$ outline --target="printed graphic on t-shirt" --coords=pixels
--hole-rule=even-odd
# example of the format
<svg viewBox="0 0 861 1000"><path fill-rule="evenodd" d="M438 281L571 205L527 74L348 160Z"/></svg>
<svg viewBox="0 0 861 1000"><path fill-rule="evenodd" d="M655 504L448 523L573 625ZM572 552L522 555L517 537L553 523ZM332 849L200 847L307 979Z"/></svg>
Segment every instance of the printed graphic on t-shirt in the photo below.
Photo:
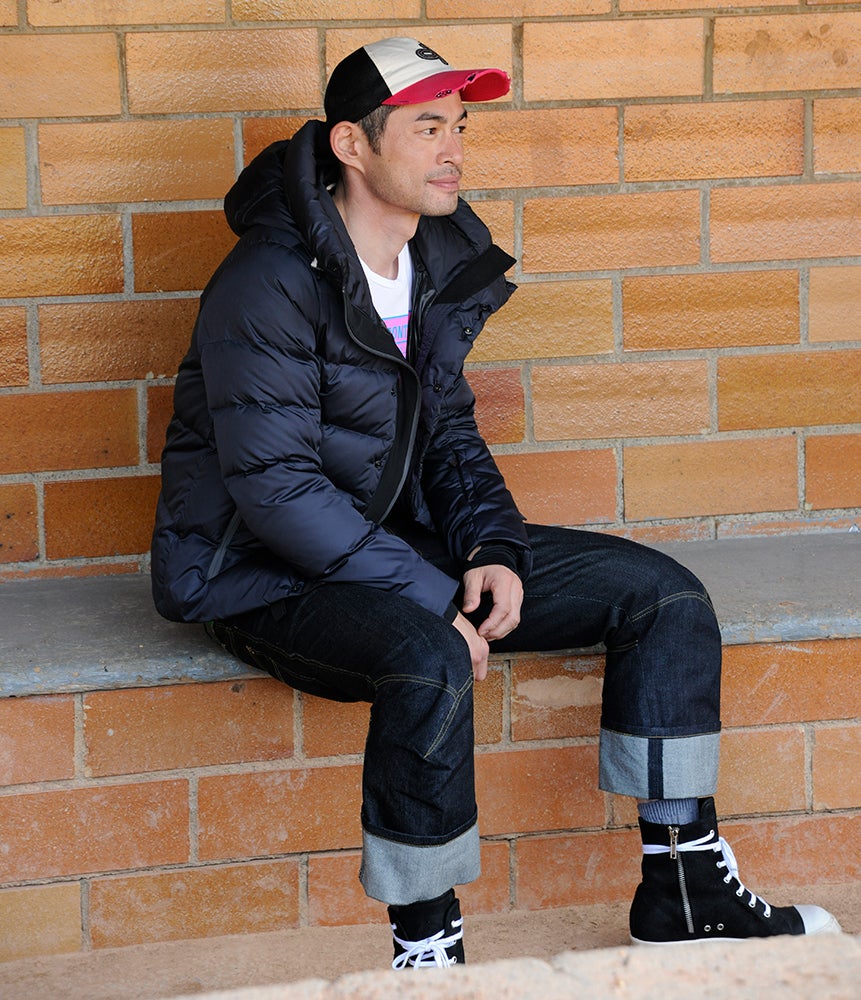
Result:
<svg viewBox="0 0 861 1000"><path fill-rule="evenodd" d="M407 349L408 334L409 312L405 315L388 318L384 317L383 322L391 333L400 352L406 357Z"/></svg>

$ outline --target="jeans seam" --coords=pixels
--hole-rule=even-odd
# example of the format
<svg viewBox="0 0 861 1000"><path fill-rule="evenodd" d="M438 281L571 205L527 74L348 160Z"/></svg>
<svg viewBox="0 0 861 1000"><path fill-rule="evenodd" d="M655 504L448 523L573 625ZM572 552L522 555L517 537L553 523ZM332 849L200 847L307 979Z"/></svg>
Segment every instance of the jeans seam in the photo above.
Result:
<svg viewBox="0 0 861 1000"><path fill-rule="evenodd" d="M374 687L379 689L384 683L397 682L407 682L440 690L452 698L452 703L446 715L437 732L426 751L422 752L422 759L427 760L431 754L439 745L450 727L457 710L466 694L472 687L473 679L471 674L460 690L454 688L450 685L425 678L418 678L412 675L400 674L388 674L374 682Z"/></svg>
<svg viewBox="0 0 861 1000"><path fill-rule="evenodd" d="M664 597L659 601L637 612L636 614L628 615L630 621L635 622L659 609L677 601L685 599L695 599L701 601L711 608L712 606L710 600L696 591L683 591Z"/></svg>

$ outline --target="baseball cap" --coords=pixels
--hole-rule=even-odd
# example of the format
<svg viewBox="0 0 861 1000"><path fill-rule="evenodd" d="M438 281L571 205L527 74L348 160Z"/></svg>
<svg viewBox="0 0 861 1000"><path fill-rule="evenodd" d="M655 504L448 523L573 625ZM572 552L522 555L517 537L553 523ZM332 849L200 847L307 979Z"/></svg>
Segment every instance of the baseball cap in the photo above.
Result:
<svg viewBox="0 0 861 1000"><path fill-rule="evenodd" d="M344 58L333 70L325 92L324 105L327 122L332 125L340 121L357 121L381 105L401 105L425 103L458 91L466 102L488 101L502 96L510 90L510 78L504 70L492 68L461 70L452 68L438 53L417 40L403 37L393 37L367 44Z"/></svg>

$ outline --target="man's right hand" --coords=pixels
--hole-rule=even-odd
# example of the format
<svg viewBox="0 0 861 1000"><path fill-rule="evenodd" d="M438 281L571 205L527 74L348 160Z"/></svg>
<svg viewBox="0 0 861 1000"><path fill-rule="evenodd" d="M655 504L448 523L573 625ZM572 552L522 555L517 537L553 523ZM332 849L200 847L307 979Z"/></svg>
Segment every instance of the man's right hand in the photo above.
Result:
<svg viewBox="0 0 861 1000"><path fill-rule="evenodd" d="M469 647L475 681L482 681L487 675L489 647L487 641L481 637L467 618L458 613L452 624L463 636Z"/></svg>

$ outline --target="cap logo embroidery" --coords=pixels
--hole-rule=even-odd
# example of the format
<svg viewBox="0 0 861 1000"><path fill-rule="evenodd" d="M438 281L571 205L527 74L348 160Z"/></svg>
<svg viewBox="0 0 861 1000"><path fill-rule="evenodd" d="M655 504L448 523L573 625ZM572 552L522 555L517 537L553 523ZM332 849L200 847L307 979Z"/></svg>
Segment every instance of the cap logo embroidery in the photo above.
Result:
<svg viewBox="0 0 861 1000"><path fill-rule="evenodd" d="M440 55L426 45L421 45L416 51L416 56L422 59L432 61L436 60L441 62L445 65L449 65L447 61L443 59Z"/></svg>

